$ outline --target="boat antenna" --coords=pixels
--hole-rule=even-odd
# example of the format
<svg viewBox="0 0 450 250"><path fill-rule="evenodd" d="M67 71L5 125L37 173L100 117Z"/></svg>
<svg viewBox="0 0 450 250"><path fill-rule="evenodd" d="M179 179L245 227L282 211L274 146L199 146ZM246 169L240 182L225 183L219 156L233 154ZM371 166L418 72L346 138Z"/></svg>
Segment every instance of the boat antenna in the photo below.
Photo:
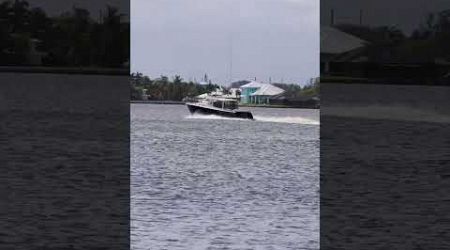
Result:
<svg viewBox="0 0 450 250"><path fill-rule="evenodd" d="M231 31L230 36L230 49L229 53L230 51L229 58L229 82L231 85L232 79L232 70L233 64L232 66L233 56L233 35Z"/></svg>

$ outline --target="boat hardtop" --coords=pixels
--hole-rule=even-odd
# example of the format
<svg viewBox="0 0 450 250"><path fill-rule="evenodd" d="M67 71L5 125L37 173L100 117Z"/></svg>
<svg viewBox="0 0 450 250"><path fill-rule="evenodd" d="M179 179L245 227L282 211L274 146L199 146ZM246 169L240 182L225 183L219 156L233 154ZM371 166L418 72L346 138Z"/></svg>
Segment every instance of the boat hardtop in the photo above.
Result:
<svg viewBox="0 0 450 250"><path fill-rule="evenodd" d="M249 119L253 119L251 112L247 111L240 111L238 105L238 101L235 99L217 96L209 96L197 102L186 103L190 112L192 113L213 114L227 117L231 117Z"/></svg>

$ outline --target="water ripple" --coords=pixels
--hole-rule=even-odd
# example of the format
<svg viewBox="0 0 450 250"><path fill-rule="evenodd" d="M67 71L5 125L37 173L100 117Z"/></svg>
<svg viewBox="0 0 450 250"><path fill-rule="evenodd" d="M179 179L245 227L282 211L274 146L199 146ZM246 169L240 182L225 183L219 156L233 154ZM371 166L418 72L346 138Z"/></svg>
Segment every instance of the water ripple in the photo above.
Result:
<svg viewBox="0 0 450 250"><path fill-rule="evenodd" d="M310 121L318 121L318 112L313 110L288 110L256 109L251 111L256 115L256 122L236 119L187 118L187 110L184 106L172 105L132 105L131 136L132 171L131 202L131 249L319 249L319 127ZM260 117L268 117L267 121L259 122Z"/></svg>

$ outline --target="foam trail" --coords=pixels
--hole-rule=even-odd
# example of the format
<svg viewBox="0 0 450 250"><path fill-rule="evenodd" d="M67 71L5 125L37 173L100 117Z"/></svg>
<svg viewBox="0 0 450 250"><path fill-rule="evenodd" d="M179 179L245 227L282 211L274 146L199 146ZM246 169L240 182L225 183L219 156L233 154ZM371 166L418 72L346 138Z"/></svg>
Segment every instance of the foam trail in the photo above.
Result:
<svg viewBox="0 0 450 250"><path fill-rule="evenodd" d="M316 125L320 125L320 121L315 120L302 117L292 116L283 117L273 116L253 116L256 121L266 122L285 123L297 124Z"/></svg>
<svg viewBox="0 0 450 250"><path fill-rule="evenodd" d="M191 119L198 119L215 120L228 120L245 121L250 121L252 120L246 119L237 118L225 117L221 116L212 114L208 115L206 114L202 114L194 113L196 114L189 115L186 117L184 118Z"/></svg>
<svg viewBox="0 0 450 250"><path fill-rule="evenodd" d="M295 124L316 125L320 125L320 122L316 120L301 117L285 116L287 117L269 116L261 116L255 115L253 121L264 122L286 123ZM186 117L188 119L199 119L226 120L247 121L252 121L252 120L247 119L235 118L224 117L216 115L193 114Z"/></svg>

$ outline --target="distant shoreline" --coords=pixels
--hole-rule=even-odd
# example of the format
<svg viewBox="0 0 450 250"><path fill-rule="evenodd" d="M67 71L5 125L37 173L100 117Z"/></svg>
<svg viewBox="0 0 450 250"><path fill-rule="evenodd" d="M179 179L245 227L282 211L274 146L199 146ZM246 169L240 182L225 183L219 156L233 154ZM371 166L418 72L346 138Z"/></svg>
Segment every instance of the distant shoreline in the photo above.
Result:
<svg viewBox="0 0 450 250"><path fill-rule="evenodd" d="M243 107L252 107L271 108L292 108L311 109L321 109L316 107L302 106L297 106L277 105L269 105L261 104L263 105L253 104L241 104L238 106ZM130 103L139 104L155 104L184 105L185 103L186 102L178 101L169 101L149 100L131 100Z"/></svg>

